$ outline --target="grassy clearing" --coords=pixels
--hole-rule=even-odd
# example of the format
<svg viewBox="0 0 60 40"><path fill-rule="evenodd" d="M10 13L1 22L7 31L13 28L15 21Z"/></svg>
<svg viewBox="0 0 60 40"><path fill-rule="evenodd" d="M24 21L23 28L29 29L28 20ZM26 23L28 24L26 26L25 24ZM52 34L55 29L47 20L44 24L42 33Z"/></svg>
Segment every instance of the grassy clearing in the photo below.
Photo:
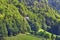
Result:
<svg viewBox="0 0 60 40"><path fill-rule="evenodd" d="M5 40L42 40L42 38L38 38L30 35L22 34L18 34L20 35L10 37L6 37Z"/></svg>

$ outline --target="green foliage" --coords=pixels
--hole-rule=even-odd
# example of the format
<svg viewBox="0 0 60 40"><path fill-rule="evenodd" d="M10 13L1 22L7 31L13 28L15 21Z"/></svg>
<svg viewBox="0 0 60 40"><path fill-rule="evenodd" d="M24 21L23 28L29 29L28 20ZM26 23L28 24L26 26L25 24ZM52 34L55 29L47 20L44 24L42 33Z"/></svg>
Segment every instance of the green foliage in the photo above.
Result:
<svg viewBox="0 0 60 40"><path fill-rule="evenodd" d="M41 40L43 38L38 38L34 36L30 35L23 34L19 34L19 35L11 37L6 37L5 40Z"/></svg>
<svg viewBox="0 0 60 40"><path fill-rule="evenodd" d="M23 16L21 16L17 8L13 5L12 4L7 4L7 2L6 3L2 2L4 0L0 1L0 3L1 5L0 5L0 10L1 12L0 12L0 27L1 29L0 30L1 32L0 33L2 36L6 35L5 36L7 35L10 36L10 35L16 35L17 33L19 33L19 32L24 32L25 33L25 32L30 32L30 27L28 23L25 18L23 18ZM2 3L1 3L2 2Z"/></svg>
<svg viewBox="0 0 60 40"><path fill-rule="evenodd" d="M27 5L28 3L24 1L27 1L27 0L19 0L18 2L17 0L0 0L0 34L1 34L1 36L5 37L6 36L7 38L5 39L8 40L9 39L9 40L14 40L15 39L15 40L20 40L20 37L21 37L21 40L29 40L30 39L30 40L39 40L39 38L35 39L35 37L34 38L30 36L27 36L25 34L29 33L29 34L32 34L36 36L37 33L40 36L44 38L42 40L46 38L46 40L48 39L51 40L52 39L52 40L55 39L55 37L56 35L54 35L54 34L57 34L55 32L56 29L60 30L59 28L60 28L59 26L60 26L59 24L60 24L60 16L59 16L60 14L58 14L58 12L55 10L53 8L49 7L48 2L47 2L48 0L45 1L43 0L41 2L39 2L37 0L33 2L33 5L30 5L29 6ZM18 33L24 33L24 35L21 35L19 36L19 35L17 35ZM14 36L14 37L11 37L11 38L10 37L7 37L7 36ZM50 34L53 33L54 30L54 34ZM22 2L19 2L19 1L22 1ZM53 36L51 37L51 35ZM25 36L24 38L23 36ZM15 37L17 37L16 39ZM51 33L48 33L51 32ZM40 30L42 30L40 31ZM51 30L53 30L51 31ZM58 32L59 33L59 31ZM27 38L27 37L29 37ZM30 38L28 39L28 38ZM30 0L31 1L31 0ZM48 31L48 32L47 32ZM56 31L57 32L57 31ZM17 35L17 36L16 36ZM9 38L10 38L10 39ZM33 39L32 38L33 38Z"/></svg>

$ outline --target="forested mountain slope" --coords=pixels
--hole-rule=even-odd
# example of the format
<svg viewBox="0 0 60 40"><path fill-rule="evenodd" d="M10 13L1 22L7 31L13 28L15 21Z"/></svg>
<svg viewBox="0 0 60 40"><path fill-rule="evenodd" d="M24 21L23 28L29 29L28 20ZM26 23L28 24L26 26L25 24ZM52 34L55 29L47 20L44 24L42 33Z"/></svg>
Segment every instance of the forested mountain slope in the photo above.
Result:
<svg viewBox="0 0 60 40"><path fill-rule="evenodd" d="M1 38L0 39L7 40L8 40L9 37L13 37L14 40L14 35L16 37L16 35L21 34L19 35L23 34L24 35L25 33L27 38L30 34L30 36L31 38L30 39L33 37L31 36L32 34L33 36L34 34L33 38L34 37L32 40L35 38L35 37L34 36L35 36L36 36L37 39L36 40L38 39L39 40L40 37L41 39L42 40L42 38L48 40L60 40L60 37L57 35L60 35L60 14L55 10L51 7L49 6L48 1L49 0L0 0L0 37L3 37ZM18 38L20 37L21 36L17 36L18 37L17 39L21 40ZM20 39L22 40L26 40L27 39Z"/></svg>
<svg viewBox="0 0 60 40"><path fill-rule="evenodd" d="M42 24L40 25L43 29L47 30L55 34L60 34L59 32L59 25L60 25L60 21L59 21L60 20L60 16L59 16L60 14L58 14L58 12L52 8L50 7L49 8L48 1L46 0L45 2L44 0L36 1L33 4L33 5L30 6L30 5L27 4L27 1L25 5L27 4L27 6L26 6L28 10L32 11L39 18L37 19L38 22L38 19L40 19L39 21L41 22L39 24ZM26 12L26 9L25 12ZM28 14L30 14L28 13ZM48 28L50 28L48 29ZM24 6L23 6L24 7ZM25 13L24 14L25 14ZM32 17L31 17L32 18ZM36 18L36 17L35 17ZM56 23L56 24L55 23ZM50 29L50 30L49 29ZM52 30L52 31L51 31Z"/></svg>
<svg viewBox="0 0 60 40"><path fill-rule="evenodd" d="M48 0L50 6L54 8L54 9L60 13L60 0Z"/></svg>

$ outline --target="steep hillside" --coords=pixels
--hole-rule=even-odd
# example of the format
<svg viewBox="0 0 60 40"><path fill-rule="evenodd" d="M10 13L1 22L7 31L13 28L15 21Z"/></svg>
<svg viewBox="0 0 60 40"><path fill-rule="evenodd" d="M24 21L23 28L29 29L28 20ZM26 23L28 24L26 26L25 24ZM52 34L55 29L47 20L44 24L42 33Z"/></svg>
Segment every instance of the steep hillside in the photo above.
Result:
<svg viewBox="0 0 60 40"><path fill-rule="evenodd" d="M28 23L25 18L21 16L17 8L12 4L8 4L7 1L5 4L5 1L2 1L0 0L0 29L1 27L0 32L1 35L0 36L5 36L3 35L7 36L8 35L9 36L13 34L14 35L18 33L24 31L22 32L26 31L24 32L30 32L30 27ZM25 29L26 29L26 30L25 31Z"/></svg>
<svg viewBox="0 0 60 40"><path fill-rule="evenodd" d="M48 40L58 40L59 39L60 40L60 37L57 35L60 35L60 14L58 14L58 12L49 6L48 1L49 0L37 0L39 1L35 0L0 0L0 37L1 37L5 40L9 40L7 39L11 40L9 39L13 40L15 37L19 37L17 38L14 40L18 39L19 40L21 39L18 38L24 38L22 39L21 40L28 40L28 39L35 40L39 40L40 37L41 39L42 40L42 38L46 39L46 40L50 39ZM28 37L27 35L25 36L24 34L32 35L33 35L39 38L34 39L35 37L30 36ZM26 37L22 37L21 37L21 35L24 36ZM19 35L17 34L22 33ZM6 39L3 38L7 37L6 38ZM16 36L17 35L19 36Z"/></svg>
<svg viewBox="0 0 60 40"><path fill-rule="evenodd" d="M26 15L29 15L30 16L30 14L32 14L32 15L37 15L35 16L35 22L36 22L41 25L39 25L41 29L41 28L50 32L51 32L51 33L59 35L60 34L59 32L59 25L60 25L60 16L59 16L60 14L58 14L58 12L55 10L53 8L49 7L49 5L47 4L49 2L43 0L43 1L40 1L40 2L36 1L34 2L34 5L31 6L27 6L25 7L25 12L23 10L24 14L25 14L26 11ZM22 7L24 7L23 4ZM29 10L27 13L27 10ZM33 12L33 13L30 13L30 12ZM37 18L37 21L36 21ZM22 9L24 9L22 8ZM29 11L31 11L29 12ZM32 18L32 16L31 17ZM47 2L47 3L46 2ZM28 12L29 12L29 13ZM34 20L34 19L33 19Z"/></svg>
<svg viewBox="0 0 60 40"><path fill-rule="evenodd" d="M50 6L54 8L54 9L60 13L60 0L48 0Z"/></svg>

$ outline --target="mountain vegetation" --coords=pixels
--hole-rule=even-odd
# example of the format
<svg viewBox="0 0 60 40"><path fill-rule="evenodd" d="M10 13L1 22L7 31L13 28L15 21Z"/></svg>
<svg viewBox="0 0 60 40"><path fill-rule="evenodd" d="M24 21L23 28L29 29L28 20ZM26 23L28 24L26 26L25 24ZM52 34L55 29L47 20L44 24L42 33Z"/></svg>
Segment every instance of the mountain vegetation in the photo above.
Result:
<svg viewBox="0 0 60 40"><path fill-rule="evenodd" d="M52 7L60 13L60 0L50 0L48 1L50 6Z"/></svg>
<svg viewBox="0 0 60 40"><path fill-rule="evenodd" d="M60 40L60 36L57 35L60 35L60 15L58 11L59 10L56 10L52 7L51 6L49 3L49 0L0 0L0 40Z"/></svg>

